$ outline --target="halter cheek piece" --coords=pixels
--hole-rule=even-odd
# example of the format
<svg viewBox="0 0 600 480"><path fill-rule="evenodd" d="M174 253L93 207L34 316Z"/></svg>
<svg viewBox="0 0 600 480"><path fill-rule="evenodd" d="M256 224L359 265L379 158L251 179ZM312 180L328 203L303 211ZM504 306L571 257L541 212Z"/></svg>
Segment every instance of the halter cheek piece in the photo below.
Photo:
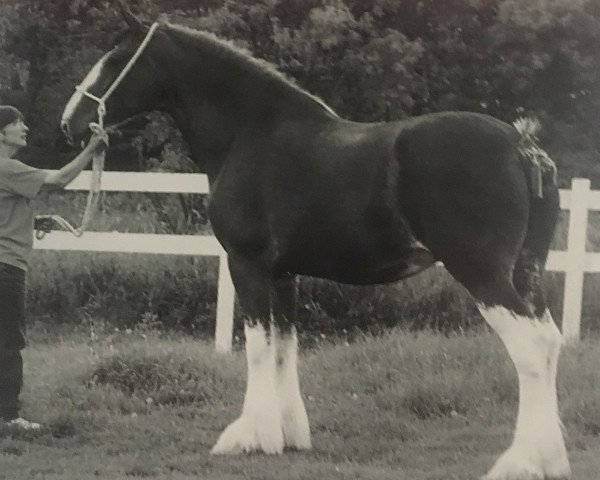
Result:
<svg viewBox="0 0 600 480"><path fill-rule="evenodd" d="M156 21L148 31L144 39L134 54L120 73L101 97L97 97L86 90L80 85L75 87L76 91L98 103L98 107L97 111L98 115L99 125L103 128L104 119L106 112L106 102L110 96L129 72L144 50L154 34L159 25Z"/></svg>

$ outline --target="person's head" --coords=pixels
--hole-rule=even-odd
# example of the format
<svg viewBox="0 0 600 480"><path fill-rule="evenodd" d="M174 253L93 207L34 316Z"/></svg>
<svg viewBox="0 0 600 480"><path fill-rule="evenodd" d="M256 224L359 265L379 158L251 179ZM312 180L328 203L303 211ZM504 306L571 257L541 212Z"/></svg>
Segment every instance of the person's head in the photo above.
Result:
<svg viewBox="0 0 600 480"><path fill-rule="evenodd" d="M27 133L29 129L24 122L24 116L19 110L14 107L6 105L0 105L0 146L5 154L11 155L23 147L27 146Z"/></svg>

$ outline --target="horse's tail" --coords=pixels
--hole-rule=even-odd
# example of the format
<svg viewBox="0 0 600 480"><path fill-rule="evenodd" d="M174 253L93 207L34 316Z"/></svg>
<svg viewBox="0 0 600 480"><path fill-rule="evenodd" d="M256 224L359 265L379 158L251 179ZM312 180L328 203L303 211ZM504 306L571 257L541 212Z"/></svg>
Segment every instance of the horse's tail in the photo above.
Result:
<svg viewBox="0 0 600 480"><path fill-rule="evenodd" d="M528 118L519 118L513 124L520 135L520 140L518 146L519 156L529 179L530 191L535 198L542 198L544 193L544 187L549 184L556 187L557 181L557 172L556 165L549 156L537 143L537 135L541 128L540 122L536 119Z"/></svg>
<svg viewBox="0 0 600 480"><path fill-rule="evenodd" d="M513 282L516 289L530 307L536 316L541 317L546 309L546 303L542 285L542 278L548 254L551 244L560 208L556 165L545 151L538 146L536 136L540 129L540 124L537 120L521 118L513 124L521 136L518 146L518 153L529 183L530 197L530 208L528 226L524 243L514 268Z"/></svg>

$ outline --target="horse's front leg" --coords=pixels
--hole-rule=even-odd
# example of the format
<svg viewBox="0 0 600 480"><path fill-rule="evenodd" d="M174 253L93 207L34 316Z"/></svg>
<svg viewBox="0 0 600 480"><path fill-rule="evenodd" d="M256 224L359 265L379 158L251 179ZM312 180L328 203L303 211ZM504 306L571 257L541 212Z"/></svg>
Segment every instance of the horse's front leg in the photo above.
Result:
<svg viewBox="0 0 600 480"><path fill-rule="evenodd" d="M284 445L280 400L276 386L276 360L275 339L271 323L271 311L270 298L272 283L270 276L254 264L242 258L231 256L229 260L230 270L237 294L245 315L245 323L246 351L248 370L247 387L241 416L226 428L213 448L211 453L222 454L261 451L270 454L282 453Z"/></svg>
<svg viewBox="0 0 600 480"><path fill-rule="evenodd" d="M273 283L272 298L272 311L274 322L274 328L276 352L276 387L281 408L282 424L285 446L296 449L310 449L311 445L309 422L300 389L297 364L298 350L298 342L295 325L297 306L297 279L293 276L286 276L277 280Z"/></svg>

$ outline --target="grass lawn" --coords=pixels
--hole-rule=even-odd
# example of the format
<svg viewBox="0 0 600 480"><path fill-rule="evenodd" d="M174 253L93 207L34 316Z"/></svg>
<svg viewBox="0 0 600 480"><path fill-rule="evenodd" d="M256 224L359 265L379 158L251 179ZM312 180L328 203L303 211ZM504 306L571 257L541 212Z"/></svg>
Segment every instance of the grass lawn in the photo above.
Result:
<svg viewBox="0 0 600 480"><path fill-rule="evenodd" d="M141 330L130 332L103 332L93 339L81 333L48 340L39 332L33 332L31 346L25 350L26 386L23 398L26 417L46 423L44 432L33 434L0 429L0 479L120 479L124 478L193 479L322 479L468 480L478 478L490 468L499 453L509 445L516 413L517 395L516 375L498 339L486 331L447 337L430 333L412 334L397 330L381 338L368 337L349 345L342 341L321 346L302 355L300 376L313 434L312 452L288 452L280 456L251 455L211 456L208 452L225 426L239 415L245 387L245 358L242 351L224 357L213 352L212 346L184 336L166 336ZM574 479L596 480L600 467L600 340L590 339L564 350L559 369L559 396Z"/></svg>

